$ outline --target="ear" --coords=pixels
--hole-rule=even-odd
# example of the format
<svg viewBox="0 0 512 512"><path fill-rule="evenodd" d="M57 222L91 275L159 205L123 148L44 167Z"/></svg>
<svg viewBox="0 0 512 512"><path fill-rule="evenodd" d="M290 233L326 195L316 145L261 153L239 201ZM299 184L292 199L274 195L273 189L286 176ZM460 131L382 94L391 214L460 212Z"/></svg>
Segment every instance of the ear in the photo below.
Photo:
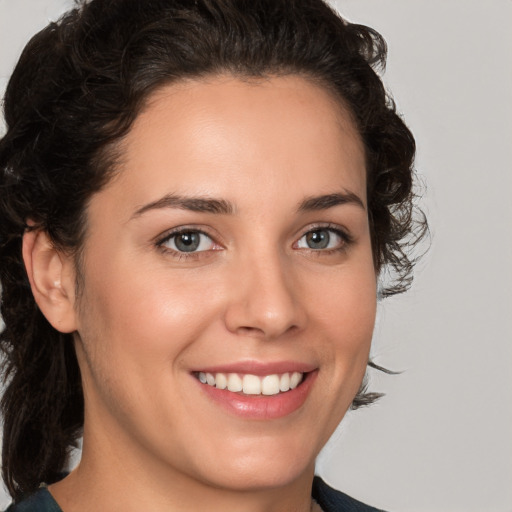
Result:
<svg viewBox="0 0 512 512"><path fill-rule="evenodd" d="M27 230L23 237L23 258L34 298L42 313L53 327L57 330L64 333L70 333L76 331L75 292L75 272L74 263L71 257L56 249L45 231L39 230Z"/></svg>

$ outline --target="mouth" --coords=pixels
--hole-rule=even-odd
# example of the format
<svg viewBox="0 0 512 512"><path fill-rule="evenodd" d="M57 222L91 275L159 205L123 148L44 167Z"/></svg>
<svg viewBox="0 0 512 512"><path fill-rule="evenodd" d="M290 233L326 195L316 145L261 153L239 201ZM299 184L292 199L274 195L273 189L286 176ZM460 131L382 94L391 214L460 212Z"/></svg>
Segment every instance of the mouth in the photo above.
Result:
<svg viewBox="0 0 512 512"><path fill-rule="evenodd" d="M216 404L229 413L245 420L273 420L286 417L297 411L301 410L312 390L319 372L317 368L307 365L281 363L268 365L248 364L237 364L230 368L215 368L193 371L192 376L197 383L202 393L212 404Z"/></svg>
<svg viewBox="0 0 512 512"><path fill-rule="evenodd" d="M242 395L249 395L254 396L258 395L269 396L277 395L285 393L295 389L303 382L306 373L299 372L295 371L278 374L260 375L218 372L214 373L206 372L195 372L194 376L203 384L221 390L225 390Z"/></svg>

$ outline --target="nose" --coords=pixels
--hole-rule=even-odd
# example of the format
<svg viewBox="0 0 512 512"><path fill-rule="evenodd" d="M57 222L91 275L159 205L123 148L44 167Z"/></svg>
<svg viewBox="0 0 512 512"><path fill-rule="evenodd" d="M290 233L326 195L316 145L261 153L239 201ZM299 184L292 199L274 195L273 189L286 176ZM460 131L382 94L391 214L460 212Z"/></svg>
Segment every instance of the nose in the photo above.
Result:
<svg viewBox="0 0 512 512"><path fill-rule="evenodd" d="M299 283L293 277L286 267L286 262L281 261L279 257L269 258L249 258L239 264L237 270L232 269L230 299L225 314L225 321L227 329L233 333L266 339L275 339L287 333L302 329L306 321L306 317L299 291Z"/></svg>

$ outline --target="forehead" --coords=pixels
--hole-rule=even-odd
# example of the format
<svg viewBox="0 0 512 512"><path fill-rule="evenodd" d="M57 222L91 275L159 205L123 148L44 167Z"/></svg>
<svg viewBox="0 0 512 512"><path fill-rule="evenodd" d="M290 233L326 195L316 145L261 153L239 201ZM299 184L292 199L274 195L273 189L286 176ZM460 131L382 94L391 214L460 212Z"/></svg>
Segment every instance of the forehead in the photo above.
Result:
<svg viewBox="0 0 512 512"><path fill-rule="evenodd" d="M362 142L351 116L342 103L329 90L301 77L293 76L243 80L229 76L217 76L204 80L191 80L165 86L152 94L120 147L121 159L119 179L131 192L135 201L141 204L152 199L157 192L205 194L236 200L237 194L247 196L248 187L256 197L284 200L284 191L295 190L299 196L307 196L314 187L314 193L329 193L336 189L348 189L365 199L365 160ZM268 188L281 191L281 195L270 196Z"/></svg>

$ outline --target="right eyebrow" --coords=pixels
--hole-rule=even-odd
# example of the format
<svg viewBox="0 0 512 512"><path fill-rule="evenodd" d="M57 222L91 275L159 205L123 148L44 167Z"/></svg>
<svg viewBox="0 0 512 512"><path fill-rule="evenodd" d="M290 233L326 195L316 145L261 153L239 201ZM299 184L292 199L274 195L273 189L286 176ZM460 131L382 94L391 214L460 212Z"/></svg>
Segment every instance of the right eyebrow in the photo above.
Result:
<svg viewBox="0 0 512 512"><path fill-rule="evenodd" d="M203 212L217 214L233 214L235 210L234 205L225 200L205 197L190 197L171 194L167 194L156 200L139 207L131 217L136 218L149 211L158 209L169 208L182 209L197 212Z"/></svg>

